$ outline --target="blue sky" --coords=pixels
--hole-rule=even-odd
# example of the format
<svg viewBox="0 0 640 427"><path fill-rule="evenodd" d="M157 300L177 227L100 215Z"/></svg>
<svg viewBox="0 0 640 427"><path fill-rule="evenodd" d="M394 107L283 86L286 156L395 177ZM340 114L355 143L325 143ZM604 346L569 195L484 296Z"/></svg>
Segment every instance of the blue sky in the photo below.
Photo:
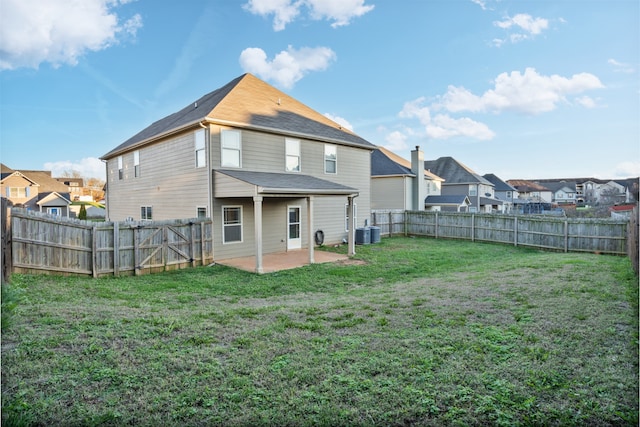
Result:
<svg viewBox="0 0 640 427"><path fill-rule="evenodd" d="M531 1L481 0L0 0L0 162L16 169L50 169L56 175L75 169L88 177L104 178L104 166L98 158L153 122L177 110L244 73L249 71L314 109L353 129L357 134L408 159L412 148L419 144L428 160L450 155L481 174L492 173L504 179L579 177L622 178L640 176L640 3L636 0Z"/></svg>

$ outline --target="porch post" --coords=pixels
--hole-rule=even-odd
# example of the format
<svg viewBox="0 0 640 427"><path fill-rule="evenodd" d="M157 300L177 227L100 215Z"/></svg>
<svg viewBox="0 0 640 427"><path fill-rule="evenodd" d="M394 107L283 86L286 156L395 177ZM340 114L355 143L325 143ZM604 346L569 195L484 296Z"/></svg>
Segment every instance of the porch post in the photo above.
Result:
<svg viewBox="0 0 640 427"><path fill-rule="evenodd" d="M351 256L355 255L355 244L354 240L355 236L355 229L354 206L354 196L348 196L348 205L347 212L349 220L349 228L347 237L348 247L348 255Z"/></svg>
<svg viewBox="0 0 640 427"><path fill-rule="evenodd" d="M254 208L254 220L255 226L254 228L256 268L255 269L256 273L263 273L263 266L262 253L263 249L262 238L262 208L263 196L253 196Z"/></svg>
<svg viewBox="0 0 640 427"><path fill-rule="evenodd" d="M314 246L315 242L314 235L314 219L313 215L314 197L310 195L307 199L307 225L308 243L308 247L309 263L312 264L315 262L314 257Z"/></svg>

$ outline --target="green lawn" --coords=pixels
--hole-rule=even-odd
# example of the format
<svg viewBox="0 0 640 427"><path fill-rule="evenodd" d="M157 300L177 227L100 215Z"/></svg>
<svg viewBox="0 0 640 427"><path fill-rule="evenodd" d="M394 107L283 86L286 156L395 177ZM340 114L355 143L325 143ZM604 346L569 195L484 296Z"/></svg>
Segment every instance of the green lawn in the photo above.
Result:
<svg viewBox="0 0 640 427"><path fill-rule="evenodd" d="M15 275L3 293L2 376L2 425L114 425L184 426L227 425L329 426L458 425L638 425L638 281L627 258L591 254L553 253L501 245L427 239L385 238L380 244L358 247L357 262L317 265L259 276L218 265L146 276L97 279Z"/></svg>

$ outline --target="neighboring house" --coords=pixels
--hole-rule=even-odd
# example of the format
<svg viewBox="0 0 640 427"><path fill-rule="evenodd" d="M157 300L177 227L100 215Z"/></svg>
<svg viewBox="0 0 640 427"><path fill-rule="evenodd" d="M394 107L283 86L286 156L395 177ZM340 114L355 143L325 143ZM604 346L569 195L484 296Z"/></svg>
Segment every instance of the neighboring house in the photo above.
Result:
<svg viewBox="0 0 640 427"><path fill-rule="evenodd" d="M69 217L69 206L71 202L69 194L65 185L52 178L50 171L21 170L15 170L10 168L3 164L0 164L0 194L11 202L14 206L46 213L57 216Z"/></svg>
<svg viewBox="0 0 640 427"><path fill-rule="evenodd" d="M78 201L83 196L84 192L84 179L80 178L60 177L55 179L60 182L67 186L67 190L70 195L72 201Z"/></svg>
<svg viewBox="0 0 640 427"><path fill-rule="evenodd" d="M518 197L519 201L523 200L535 203L544 203L551 204L553 196L552 191L543 185L540 184L533 181L518 179L511 179L506 182L518 191Z"/></svg>
<svg viewBox="0 0 640 427"><path fill-rule="evenodd" d="M513 209L514 205L514 201L517 201L518 197L518 191L512 186L495 175L493 174L486 174L482 176L494 185L494 190L495 198L504 202L503 211L505 213L511 213Z"/></svg>
<svg viewBox="0 0 640 427"><path fill-rule="evenodd" d="M631 218L631 216L635 208L637 208L637 204L626 204L613 206L609 208L611 218L616 219L627 219Z"/></svg>
<svg viewBox="0 0 640 427"><path fill-rule="evenodd" d="M430 210L452 212L468 212L471 203L467 195L428 195L425 201L426 210Z"/></svg>
<svg viewBox="0 0 640 427"><path fill-rule="evenodd" d="M441 190L441 195L446 196L467 196L470 202L468 212L502 212L504 207L504 202L494 197L494 184L481 176L460 162L451 157L441 157L435 160L424 161L426 170L444 179Z"/></svg>
<svg viewBox="0 0 640 427"><path fill-rule="evenodd" d="M371 155L371 208L381 210L434 210L440 210L440 205L425 205L425 199L432 195L439 195L442 182L442 178L424 170L424 156L419 147L412 151L412 160L408 161L383 147L379 147ZM417 179L421 175L423 179Z"/></svg>
<svg viewBox="0 0 640 427"><path fill-rule="evenodd" d="M563 180L558 181L551 181L537 182L547 188L551 191L552 195L552 202L560 205L575 204L577 199L576 183Z"/></svg>
<svg viewBox="0 0 640 427"><path fill-rule="evenodd" d="M174 113L152 124L103 156L107 170L107 220L158 220L175 218L210 217L213 222L214 260L255 255L257 272L263 272L262 255L307 247L312 263L314 242L323 238L325 245L348 241L349 252L353 254L354 228L363 225L370 217L371 155L374 145L305 105L250 74L245 74Z"/></svg>
<svg viewBox="0 0 640 427"><path fill-rule="evenodd" d="M621 180L611 180L591 178L573 178L569 179L547 179L535 180L539 184L550 187L550 184L563 182L568 184L575 183L575 203L579 205L594 205L603 204L607 205L633 202L635 199L632 193L632 187L637 186L638 178L632 178ZM561 203L561 198L556 196L558 203Z"/></svg>

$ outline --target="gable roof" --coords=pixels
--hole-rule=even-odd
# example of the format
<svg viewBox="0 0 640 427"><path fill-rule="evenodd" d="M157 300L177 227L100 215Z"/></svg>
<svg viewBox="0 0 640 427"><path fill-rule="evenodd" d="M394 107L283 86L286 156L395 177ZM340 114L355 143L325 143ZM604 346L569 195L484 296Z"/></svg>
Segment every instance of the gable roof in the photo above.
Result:
<svg viewBox="0 0 640 427"><path fill-rule="evenodd" d="M554 193L558 192L558 191L566 189L574 193L577 191L575 182L568 182L563 180L561 181L549 181L544 183L544 187L548 188L550 190Z"/></svg>
<svg viewBox="0 0 640 427"><path fill-rule="evenodd" d="M437 159L425 161L425 169L445 179L444 185L459 184L467 184L478 183L493 186L492 183L476 173L471 169L465 165L451 157L441 157Z"/></svg>
<svg viewBox="0 0 640 427"><path fill-rule="evenodd" d="M389 150L383 147L378 147L378 149L372 152L371 161L371 176L415 176L411 168L411 162L401 157ZM424 172L425 177L434 180L443 181L442 178L426 170Z"/></svg>
<svg viewBox="0 0 640 427"><path fill-rule="evenodd" d="M493 174L486 174L482 176L489 181L494 184L495 188L494 187L495 191L517 191L515 188L495 175Z"/></svg>
<svg viewBox="0 0 640 427"><path fill-rule="evenodd" d="M205 95L176 112L156 121L100 158L106 159L136 147L174 133L194 127L203 122L271 132L373 149L374 145L359 136L251 74L245 73L220 88Z"/></svg>
<svg viewBox="0 0 640 427"><path fill-rule="evenodd" d="M1 175L1 181L13 175L18 175L23 177L39 187L38 190L39 193L53 192L57 192L61 194L68 194L68 187L51 176L51 171L35 170L15 170L10 168L3 164L0 164Z"/></svg>
<svg viewBox="0 0 640 427"><path fill-rule="evenodd" d="M466 195L428 195L425 200L425 205L430 206L439 206L450 205L457 206L466 205L470 205L470 201Z"/></svg>
<svg viewBox="0 0 640 427"><path fill-rule="evenodd" d="M513 179L515 180L508 180L507 183L514 187L520 192L531 192L552 191L542 185L533 181L525 180Z"/></svg>

